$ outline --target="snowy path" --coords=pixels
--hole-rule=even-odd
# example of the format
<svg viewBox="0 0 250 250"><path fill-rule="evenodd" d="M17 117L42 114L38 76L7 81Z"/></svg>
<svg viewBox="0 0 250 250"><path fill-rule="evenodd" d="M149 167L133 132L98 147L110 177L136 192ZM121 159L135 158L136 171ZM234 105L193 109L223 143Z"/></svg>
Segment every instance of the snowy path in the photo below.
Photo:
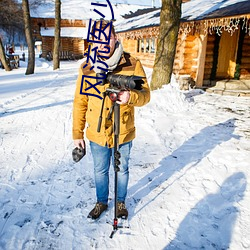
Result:
<svg viewBox="0 0 250 250"><path fill-rule="evenodd" d="M106 222L113 222L113 174L111 170L110 197L109 211L98 222L88 223L86 216L95 202L95 193L92 168L92 158L87 144L87 154L80 163L74 164L71 159L72 142L71 137L71 113L78 63L65 62L60 71L53 72L45 63L41 63L35 75L26 77L17 70L9 74L0 70L0 231L0 249L77 249L167 249L250 249L249 233L250 229L249 192L250 162L250 99L203 94L196 91L181 93L174 86L166 86L162 91L153 91L151 102L146 106L136 110L137 137L134 141L131 159L130 178L127 204L129 212L129 221L130 229L119 229L113 239L108 239L113 227Z"/></svg>

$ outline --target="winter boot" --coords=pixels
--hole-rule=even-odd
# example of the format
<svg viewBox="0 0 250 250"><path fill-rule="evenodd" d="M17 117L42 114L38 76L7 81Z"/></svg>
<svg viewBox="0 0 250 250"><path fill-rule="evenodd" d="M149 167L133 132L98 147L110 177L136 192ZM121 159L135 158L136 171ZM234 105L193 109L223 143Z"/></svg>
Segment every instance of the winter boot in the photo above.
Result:
<svg viewBox="0 0 250 250"><path fill-rule="evenodd" d="M106 209L107 211L108 205L104 204L100 202L97 202L95 206L90 212L88 216L88 218L90 218L94 220L100 217L101 213L102 214Z"/></svg>
<svg viewBox="0 0 250 250"><path fill-rule="evenodd" d="M117 205L117 209L118 207L117 212L117 217L120 218L127 219L128 215L128 211L127 210L124 202L118 202Z"/></svg>

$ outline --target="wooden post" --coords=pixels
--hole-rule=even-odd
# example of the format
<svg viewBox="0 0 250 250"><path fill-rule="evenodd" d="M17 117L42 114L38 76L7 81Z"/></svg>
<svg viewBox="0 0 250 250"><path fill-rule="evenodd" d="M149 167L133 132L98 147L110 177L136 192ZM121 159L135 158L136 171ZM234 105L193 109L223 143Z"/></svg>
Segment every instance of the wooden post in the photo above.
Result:
<svg viewBox="0 0 250 250"><path fill-rule="evenodd" d="M141 54L142 40L143 39L139 39L139 53Z"/></svg>
<svg viewBox="0 0 250 250"><path fill-rule="evenodd" d="M156 54L158 42L158 38L155 38L155 54Z"/></svg>
<svg viewBox="0 0 250 250"><path fill-rule="evenodd" d="M195 82L197 87L202 87L203 85L204 72L205 64L206 55L207 41L207 35L205 36L204 34L200 34L199 37L199 47L198 62L196 76Z"/></svg>
<svg viewBox="0 0 250 250"><path fill-rule="evenodd" d="M149 42L148 46L149 44L149 53L151 53L152 39L150 37Z"/></svg>
<svg viewBox="0 0 250 250"><path fill-rule="evenodd" d="M146 49L147 43L146 45L147 41L146 38L143 39L144 43L144 54L146 54Z"/></svg>

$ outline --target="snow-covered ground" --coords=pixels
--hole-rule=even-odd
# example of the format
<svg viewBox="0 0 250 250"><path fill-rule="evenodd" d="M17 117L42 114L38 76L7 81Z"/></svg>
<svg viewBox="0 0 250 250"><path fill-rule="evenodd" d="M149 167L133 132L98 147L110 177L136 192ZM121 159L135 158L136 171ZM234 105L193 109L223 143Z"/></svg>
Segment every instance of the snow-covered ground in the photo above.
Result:
<svg viewBox="0 0 250 250"><path fill-rule="evenodd" d="M249 189L250 175L250 99L213 95L197 90L182 92L177 89L174 81L160 90L152 92L151 103L141 108L137 108L136 117L137 137L134 141L130 164L130 178L127 202L129 213L128 223L130 228L119 229L113 239L108 238L112 230L113 214L113 181L110 184L111 192L108 212L97 222L91 223L85 218L95 202L95 193L91 153L87 144L87 155L77 164L73 163L71 153L73 146L71 136L72 104L78 68L81 62L61 62L61 69L53 72L51 63L37 58L35 75L25 76L25 63L21 61L21 67L10 72L6 72L0 69L0 249L8 250L27 249L87 250L94 249L158 250L195 249L229 249L233 250L250 249L250 193ZM146 69L149 79L151 71ZM114 178L111 170L111 181Z"/></svg>

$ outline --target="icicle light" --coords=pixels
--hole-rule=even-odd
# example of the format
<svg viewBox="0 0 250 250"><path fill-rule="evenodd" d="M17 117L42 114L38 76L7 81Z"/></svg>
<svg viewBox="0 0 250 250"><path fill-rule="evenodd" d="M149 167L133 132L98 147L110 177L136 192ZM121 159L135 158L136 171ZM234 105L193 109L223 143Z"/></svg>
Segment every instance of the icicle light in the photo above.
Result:
<svg viewBox="0 0 250 250"><path fill-rule="evenodd" d="M197 21L185 22L181 22L179 30L179 34L187 35L191 33L193 34L198 33L203 33L205 36L214 32L220 36L224 31L229 32L232 36L235 31L239 29L240 22L242 19L242 30L245 30L246 34L250 35L250 15L245 16L226 18L221 18L205 20ZM153 37L158 39L159 33L159 26L152 27L146 28L141 28L136 30L132 30L118 33L118 38L137 40L135 39L149 38Z"/></svg>
<svg viewBox="0 0 250 250"><path fill-rule="evenodd" d="M159 34L159 27L155 26L155 27L144 28L136 30L133 30L125 32L121 32L117 34L118 36L118 38L130 39L133 40L145 38L158 38Z"/></svg>
<svg viewBox="0 0 250 250"><path fill-rule="evenodd" d="M250 17L248 16L243 16L241 17L221 18L216 19L204 20L197 22L184 22L180 24L180 26L179 33L187 35L188 34L192 32L195 33L201 33L202 31L205 36L208 34L212 34L214 31L217 35L221 35L223 31L229 32L232 36L233 35L235 31L239 29L240 20L243 20L242 30L246 30L245 31L249 36L250 34Z"/></svg>

